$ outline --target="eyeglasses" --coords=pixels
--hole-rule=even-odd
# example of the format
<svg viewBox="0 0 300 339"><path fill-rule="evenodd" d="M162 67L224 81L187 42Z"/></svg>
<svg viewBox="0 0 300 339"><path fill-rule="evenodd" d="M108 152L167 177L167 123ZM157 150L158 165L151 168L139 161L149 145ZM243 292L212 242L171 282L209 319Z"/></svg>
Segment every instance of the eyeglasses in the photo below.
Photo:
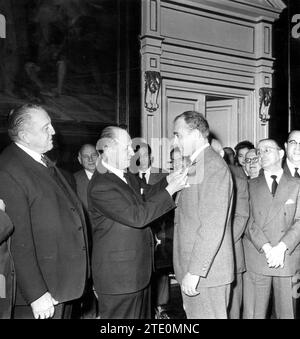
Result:
<svg viewBox="0 0 300 339"><path fill-rule="evenodd" d="M247 158L245 159L245 163L251 164L252 163L257 163L259 161L259 157L255 157L253 158Z"/></svg>
<svg viewBox="0 0 300 339"><path fill-rule="evenodd" d="M277 147L273 147L269 146L263 149L258 149L257 151L257 155L260 156L263 154L268 154L275 150L279 150L281 149Z"/></svg>
<svg viewBox="0 0 300 339"><path fill-rule="evenodd" d="M293 146L295 146L300 145L300 142L296 142L295 140L289 140L288 143L289 144Z"/></svg>

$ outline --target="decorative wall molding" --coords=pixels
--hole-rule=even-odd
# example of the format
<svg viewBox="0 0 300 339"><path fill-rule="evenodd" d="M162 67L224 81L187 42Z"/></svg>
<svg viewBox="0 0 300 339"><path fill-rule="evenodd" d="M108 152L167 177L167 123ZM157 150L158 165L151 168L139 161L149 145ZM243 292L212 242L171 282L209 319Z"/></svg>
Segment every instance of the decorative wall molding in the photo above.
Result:
<svg viewBox="0 0 300 339"><path fill-rule="evenodd" d="M153 71L146 71L145 74L145 80L144 105L147 111L151 113L155 112L159 107L159 105L157 101L161 85L161 76L159 72Z"/></svg>
<svg viewBox="0 0 300 339"><path fill-rule="evenodd" d="M267 123L268 120L270 120L269 110L271 102L272 96L272 88L267 87L263 87L259 89L259 116L260 120L263 125Z"/></svg>

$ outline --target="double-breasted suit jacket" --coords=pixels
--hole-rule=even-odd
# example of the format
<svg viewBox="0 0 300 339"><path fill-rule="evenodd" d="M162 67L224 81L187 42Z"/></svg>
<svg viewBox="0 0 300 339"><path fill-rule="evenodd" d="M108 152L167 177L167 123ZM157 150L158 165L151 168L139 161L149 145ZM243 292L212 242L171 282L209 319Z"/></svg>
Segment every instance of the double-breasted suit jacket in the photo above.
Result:
<svg viewBox="0 0 300 339"><path fill-rule="evenodd" d="M0 196L5 201L7 213L11 219L15 228L11 240L11 251L14 259L17 281L16 305L27 305L36 300L48 291L59 303L79 298L83 294L88 268L88 261L86 239L86 231L84 217L81 205L75 194L61 174L57 173L67 192L63 190L51 175L49 169L36 161L14 143L13 143L2 152L0 159Z"/></svg>
<svg viewBox="0 0 300 339"><path fill-rule="evenodd" d="M13 303L14 301L15 283L15 279L14 268L9 245L10 241L10 237L13 231L13 226L9 218L6 213L0 210L0 319L7 318L11 317Z"/></svg>
<svg viewBox="0 0 300 339"><path fill-rule="evenodd" d="M101 294L122 294L133 293L141 290L149 285L153 266L153 240L151 230L148 224L176 206L172 198L164 188L167 184L166 179L149 188L144 202L140 190L140 185L137 176L128 172L127 184L116 175L104 169L100 161L90 182L88 190L88 199L89 213L92 224L93 237L92 268L93 278L96 291Z"/></svg>
<svg viewBox="0 0 300 339"><path fill-rule="evenodd" d="M274 199L269 189L263 173L263 171L258 177L249 181L250 209L250 217L244 239L244 246L247 270L261 275L278 276L292 276L300 266L300 181L283 173L275 194ZM269 243L273 246L277 245L280 241L284 242L288 249L285 256L284 268L269 268L262 247L265 243Z"/></svg>
<svg viewBox="0 0 300 339"><path fill-rule="evenodd" d="M175 214L174 237L174 268L177 280L181 284L183 278L187 272L200 276L200 281L197 287L212 287L224 285L231 283L234 279L234 264L231 221L231 215L233 192L233 185L230 171L224 160L215 152L209 146L197 157L195 165L190 167L188 180L190 187L184 188L179 195L178 204Z"/></svg>

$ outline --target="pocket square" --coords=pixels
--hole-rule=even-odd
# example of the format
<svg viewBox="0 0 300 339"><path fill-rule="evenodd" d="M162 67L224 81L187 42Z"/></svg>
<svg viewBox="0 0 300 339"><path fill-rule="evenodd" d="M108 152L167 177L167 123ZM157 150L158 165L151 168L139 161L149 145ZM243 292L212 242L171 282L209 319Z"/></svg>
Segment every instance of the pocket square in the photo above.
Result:
<svg viewBox="0 0 300 339"><path fill-rule="evenodd" d="M296 202L294 200L290 199L288 199L285 204L286 205L290 204L294 204Z"/></svg>

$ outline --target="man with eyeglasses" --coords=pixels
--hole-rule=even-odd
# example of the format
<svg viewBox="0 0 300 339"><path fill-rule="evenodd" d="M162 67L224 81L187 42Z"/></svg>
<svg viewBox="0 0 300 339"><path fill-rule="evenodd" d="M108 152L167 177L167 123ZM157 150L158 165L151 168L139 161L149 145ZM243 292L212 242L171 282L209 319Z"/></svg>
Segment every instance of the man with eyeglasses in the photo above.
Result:
<svg viewBox="0 0 300 339"><path fill-rule="evenodd" d="M285 143L286 157L286 161L284 165L284 170L286 174L293 177L300 178L300 131L295 130L291 132L290 133L287 142Z"/></svg>
<svg viewBox="0 0 300 339"><path fill-rule="evenodd" d="M252 179L257 177L261 168L260 160L256 149L252 149L248 151L245 156L245 169L248 175L248 179Z"/></svg>
<svg viewBox="0 0 300 339"><path fill-rule="evenodd" d="M285 144L286 156L286 160L283 166L284 172L288 175L296 178L300 178L300 130L294 130L289 133L288 139ZM300 302L299 298L294 297L294 303L296 311L296 317L300 319ZM296 287L299 283L300 277L300 271L299 269L293 278L293 283Z"/></svg>
<svg viewBox="0 0 300 339"><path fill-rule="evenodd" d="M258 177L249 181L250 211L250 219L245 233L244 242L245 257L247 270L244 276L244 318L254 318L258 319L266 317L272 286L273 290L276 318L294 318L292 279L300 264L300 202L299 198L300 190L300 182L284 173L281 165L284 152L273 139L263 139L258 144L257 150L263 170Z"/></svg>

